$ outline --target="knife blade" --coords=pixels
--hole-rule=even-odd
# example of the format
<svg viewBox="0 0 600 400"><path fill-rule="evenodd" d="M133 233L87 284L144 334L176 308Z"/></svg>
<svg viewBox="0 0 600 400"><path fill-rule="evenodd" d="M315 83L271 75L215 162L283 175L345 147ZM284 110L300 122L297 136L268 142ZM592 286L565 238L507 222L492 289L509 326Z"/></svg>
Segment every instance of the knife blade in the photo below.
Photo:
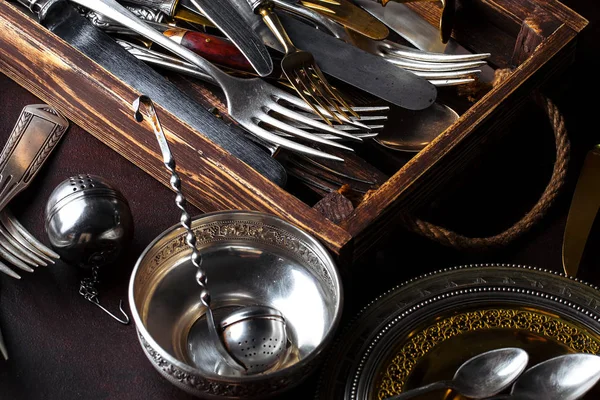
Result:
<svg viewBox="0 0 600 400"><path fill-rule="evenodd" d="M285 185L287 175L282 165L248 139L246 134L241 128L224 123L162 76L129 53L111 38L78 13L72 5L65 0L17 0L39 17L41 24L140 93L145 93L157 103L234 156L248 164L268 179L281 186Z"/></svg>
<svg viewBox="0 0 600 400"><path fill-rule="evenodd" d="M434 101L437 96L437 91L434 85L410 72L397 67L380 57L365 52L353 46L286 15L278 14L289 36L297 47L312 53L323 72L375 96L401 107L413 110L428 108ZM246 0L232 0L232 3L245 20L263 40L267 46L283 54L286 52L259 16L253 13Z"/></svg>
<svg viewBox="0 0 600 400"><path fill-rule="evenodd" d="M452 54L472 54L472 52L466 49L450 37L447 43L443 43L438 30L424 19L417 13L404 4L393 2L389 2L385 7L371 0L352 0L356 4L388 26L392 30L418 49L426 52ZM479 67L481 69L480 80L486 82L493 82L495 73L494 69L487 65Z"/></svg>
<svg viewBox="0 0 600 400"><path fill-rule="evenodd" d="M368 53L293 18L282 14L280 18L289 36L297 47L312 53L322 70L328 74L340 80L398 106L410 110L422 110L433 104L437 96L437 90L435 86L425 79L392 64L381 57Z"/></svg>
<svg viewBox="0 0 600 400"><path fill-rule="evenodd" d="M572 276L576 276L586 245L587 240L600 206L600 144L589 151L585 159L583 167L580 173L571 204L564 233L563 244L563 267L566 274Z"/></svg>
<svg viewBox="0 0 600 400"><path fill-rule="evenodd" d="M269 53L262 40L244 21L228 0L179 0L180 6L193 11L199 11L205 16L227 36L245 56L258 74L259 76L264 77L272 73L273 69L273 63Z"/></svg>

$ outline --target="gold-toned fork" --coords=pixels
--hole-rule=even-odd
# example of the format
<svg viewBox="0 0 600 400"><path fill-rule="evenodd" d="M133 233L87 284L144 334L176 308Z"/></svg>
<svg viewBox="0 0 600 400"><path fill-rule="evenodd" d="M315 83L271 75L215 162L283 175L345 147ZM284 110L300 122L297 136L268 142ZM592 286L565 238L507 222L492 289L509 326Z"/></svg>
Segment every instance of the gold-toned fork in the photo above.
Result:
<svg viewBox="0 0 600 400"><path fill-rule="evenodd" d="M265 23L285 49L285 55L281 62L281 68L290 83L302 99L327 123L331 125L330 117L342 124L340 117L335 112L329 112L329 117L322 114L321 109L334 110L344 118L350 119L345 110L349 111L355 118L360 118L328 82L318 66L312 54L306 51L297 48L290 39L279 19L273 10L274 6L271 0L247 0L253 11L261 16ZM305 95L307 91L311 96Z"/></svg>

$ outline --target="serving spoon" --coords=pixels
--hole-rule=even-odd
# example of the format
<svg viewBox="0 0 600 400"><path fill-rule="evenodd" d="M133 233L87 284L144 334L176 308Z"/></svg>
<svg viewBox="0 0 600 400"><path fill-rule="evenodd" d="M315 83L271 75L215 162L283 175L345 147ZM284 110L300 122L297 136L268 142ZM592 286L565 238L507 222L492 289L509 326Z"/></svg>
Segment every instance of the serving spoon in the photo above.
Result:
<svg viewBox="0 0 600 400"><path fill-rule="evenodd" d="M515 382L509 395L495 397L489 400L536 400L540 399L547 400L575 400L579 399L595 386L600 378L600 357L592 354L569 354L553 358L538 364L530 368Z"/></svg>
<svg viewBox="0 0 600 400"><path fill-rule="evenodd" d="M435 382L388 398L387 400L401 400L410 399L435 390L451 389L464 396L474 400L487 398L495 395L510 386L525 369L529 359L528 355L524 350L517 348L502 348L483 353L469 359L458 368L452 380Z"/></svg>

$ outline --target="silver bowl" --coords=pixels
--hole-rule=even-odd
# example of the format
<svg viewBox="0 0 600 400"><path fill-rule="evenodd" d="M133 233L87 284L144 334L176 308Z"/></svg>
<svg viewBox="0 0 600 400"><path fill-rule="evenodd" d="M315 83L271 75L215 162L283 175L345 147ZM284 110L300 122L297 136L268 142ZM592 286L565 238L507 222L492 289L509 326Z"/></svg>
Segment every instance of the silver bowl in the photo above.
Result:
<svg viewBox="0 0 600 400"><path fill-rule="evenodd" d="M229 211L206 214L194 218L192 225L208 278L208 285L212 298L212 305L217 319L234 308L258 304L272 307L282 312L286 320L287 333L291 346L283 363L273 370L257 375L243 375L210 356L213 352L201 351L211 346L202 305L199 298L200 290L195 280L195 270L189 258L191 251L184 241L185 231L180 225L173 226L153 241L140 256L132 273L129 288L129 298L132 314L143 350L155 368L171 383L196 396L209 399L267 397L296 386L315 370L319 363L323 351L330 343L340 320L342 307L342 292L341 281L333 260L325 248L316 240L296 227L274 216L256 212Z"/></svg>

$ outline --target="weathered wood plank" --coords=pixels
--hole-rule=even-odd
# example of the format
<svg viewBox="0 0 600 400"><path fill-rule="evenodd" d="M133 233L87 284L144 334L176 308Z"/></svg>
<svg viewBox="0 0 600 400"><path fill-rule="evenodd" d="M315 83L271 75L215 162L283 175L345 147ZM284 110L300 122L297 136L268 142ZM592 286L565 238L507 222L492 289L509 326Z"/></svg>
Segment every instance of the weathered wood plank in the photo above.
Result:
<svg viewBox="0 0 600 400"><path fill-rule="evenodd" d="M131 103L139 95L92 61L7 2L0 2L0 41L3 51L0 57L0 70L45 102L54 106L68 118L167 186L169 174L164 169L158 147L148 125L135 123ZM203 136L196 133L176 117L158 108L162 123L178 160L179 171L184 182L184 190L191 203L206 211L233 209L247 209L267 212L280 216L319 238L335 253L340 253L351 238L347 233L312 209L274 184Z"/></svg>

